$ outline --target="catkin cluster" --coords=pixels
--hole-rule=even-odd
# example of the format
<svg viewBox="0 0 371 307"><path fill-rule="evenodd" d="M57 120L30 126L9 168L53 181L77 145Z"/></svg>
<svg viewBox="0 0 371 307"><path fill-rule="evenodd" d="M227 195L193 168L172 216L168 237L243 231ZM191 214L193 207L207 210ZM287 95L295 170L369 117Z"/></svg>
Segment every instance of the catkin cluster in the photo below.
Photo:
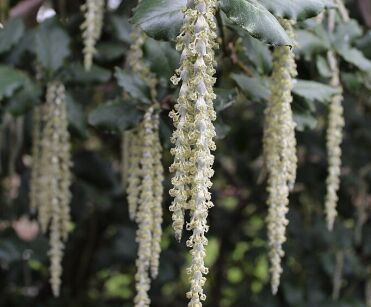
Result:
<svg viewBox="0 0 371 307"><path fill-rule="evenodd" d="M161 226L162 222L163 168L161 163L162 149L159 137L159 114L154 111L154 107L150 107L145 114L143 122L134 130L127 132L125 136L128 140L128 185L127 189L129 206L129 211L130 217L138 223L137 240L139 246L138 251L136 281L137 294L135 298L135 306L149 306L150 302L148 295L148 291L150 287L150 283L149 270L151 273L151 277L156 278L158 274L160 250L161 252L160 244L162 232Z"/></svg>
<svg viewBox="0 0 371 307"><path fill-rule="evenodd" d="M104 0L86 0L86 2L80 7L85 16L85 20L81 25L82 35L84 43L84 47L83 51L84 57L84 65L86 70L90 70L93 62L93 57L96 51L95 46L97 42L101 35L103 23L104 11L104 7L105 3Z"/></svg>
<svg viewBox="0 0 371 307"><path fill-rule="evenodd" d="M268 187L267 185L268 198L267 202L269 207L267 221L268 232L271 281L272 292L276 294L280 281L280 276L282 272L281 259L284 255L282 244L286 241L285 233L288 222L286 215L288 211L288 201L289 192L293 187L295 182L297 162L296 150L295 127L291 107L292 98L293 78L297 75L294 54L290 47L286 46L279 46L274 48L273 57L273 67L271 89L271 95L265 113L265 120L263 146L265 162L268 174ZM281 23L289 35L293 40L294 36L290 21L281 19Z"/></svg>
<svg viewBox="0 0 371 307"><path fill-rule="evenodd" d="M71 176L70 169L71 165L70 148L70 139L68 131L67 116L65 98L65 89L62 83L56 81L48 83L46 98L46 102L43 109L36 109L34 114L33 151L33 157L31 193L31 206L38 211L38 218L42 231L45 232L49 230L50 234L50 246L49 253L51 264L50 263L51 284L54 296L58 296L60 289L62 268L61 263L63 255L64 241L66 241L68 235L70 222L70 210L69 205L71 197L69 188L71 183Z"/></svg>
<svg viewBox="0 0 371 307"><path fill-rule="evenodd" d="M344 125L343 111L342 102L343 98L342 94L338 94L333 97L329 106L328 125L326 138L327 142L326 142L328 157L328 176L326 181L327 185L327 191L325 201L325 206L327 225L329 230L332 230L337 213L336 209L338 198L337 192L340 184L341 160L341 154L342 132ZM337 60L333 51L328 51L328 61L332 74L331 85L338 88L342 91L339 76L339 70Z"/></svg>
<svg viewBox="0 0 371 307"><path fill-rule="evenodd" d="M172 180L173 187L170 191L170 195L174 198L170 210L172 211L173 223L176 238L180 240L184 226L185 218L185 211L189 210L190 220L186 225L186 229L193 232L187 241L187 246L191 248L192 262L187 271L190 276L191 287L187 295L189 301L188 307L202 307L202 301L206 299L203 289L206 279L204 275L208 273L208 269L204 266L205 246L208 241L204 234L208 231L207 218L209 208L213 206L209 190L212 184L210 179L214 173L212 167L214 160L211 151L215 150L215 144L213 140L215 136L215 129L212 122L216 119L216 115L213 106L215 95L213 91L215 68L215 50L217 46L216 26L214 16L217 2L213 0L195 0L188 2L180 35L177 39L177 49L181 51L181 64L176 76L172 77L172 83L177 84L181 81L179 96L175 108L170 114L176 128L172 137L174 148L170 151L174 157L174 161L169 170L174 173Z"/></svg>
<svg viewBox="0 0 371 307"><path fill-rule="evenodd" d="M156 87L157 81L155 76L144 62L143 55L143 45L147 36L137 27L132 34L132 41L127 62L128 67L142 79L149 86L152 103L146 112L143 120L136 128L123 132L122 143L122 169L123 185L126 190L129 207L129 215L131 219L136 221L138 225L137 237L138 247L136 286L137 293L134 301L136 306L149 306L150 302L148 294L150 287L150 272L152 278L156 278L158 274L161 249L160 245L162 233L162 204L163 190L162 183L163 179L162 150L159 134L159 105L156 100Z"/></svg>

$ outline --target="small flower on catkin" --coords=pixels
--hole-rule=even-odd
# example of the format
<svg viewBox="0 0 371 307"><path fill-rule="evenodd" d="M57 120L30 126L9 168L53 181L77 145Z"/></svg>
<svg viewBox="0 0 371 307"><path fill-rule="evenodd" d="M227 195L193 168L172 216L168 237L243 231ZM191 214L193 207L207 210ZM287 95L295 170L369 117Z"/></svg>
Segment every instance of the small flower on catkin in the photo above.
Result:
<svg viewBox="0 0 371 307"><path fill-rule="evenodd" d="M267 203L269 207L267 220L267 224L269 245L269 255L271 266L270 270L271 274L271 287L274 294L277 292L282 272L281 259L284 255L282 246L286 239L285 233L288 222L286 215L288 211L288 199L289 191L293 188L295 181L297 164L295 130L291 107L292 98L293 78L297 75L295 61L293 51L287 46L279 46L274 48L273 57L273 68L271 88L271 95L265 113L265 120L263 146L265 162L268 173L268 187L267 185L268 198ZM293 40L294 36L290 21L282 19L281 23L289 35Z"/></svg>
<svg viewBox="0 0 371 307"><path fill-rule="evenodd" d="M327 151L328 155L328 176L326 181L327 185L327 191L325 201L325 206L327 225L329 230L333 229L334 222L337 215L337 210L336 210L338 198L337 192L340 186L341 164L341 156L342 130L344 126L343 110L342 103L343 98L342 94L336 94L333 98L329 106L328 124L326 140ZM333 51L328 51L328 61L332 74L331 85L342 90L339 77L339 70L337 60Z"/></svg>
<svg viewBox="0 0 371 307"><path fill-rule="evenodd" d="M93 60L93 57L96 51L95 46L97 42L101 35L103 23L104 11L104 7L105 3L104 0L87 0L81 7L82 12L84 13L85 19L81 25L82 35L84 43L84 47L83 51L84 57L84 65L85 69L89 71L91 68Z"/></svg>
<svg viewBox="0 0 371 307"><path fill-rule="evenodd" d="M190 210L190 219L185 228L193 233L187 241L187 246L191 248L192 264L187 270L190 277L191 288L187 295L189 307L200 307L206 298L203 289L208 271L204 264L204 259L206 255L205 248L207 241L205 234L208 230L207 219L209 208L213 206L209 190L212 184L210 179L213 175L212 167L214 160L211 150L215 150L215 144L213 140L215 136L215 129L212 122L217 117L213 108L213 100L215 96L213 91L215 68L215 61L214 50L217 46L216 26L214 16L217 2L213 0L190 0L186 9L182 28L177 40L177 49L182 51L180 67L177 71L177 76L172 77L172 83L177 84L182 82L175 110L170 113L176 129L173 134L172 141L175 145L171 152L174 157L174 162L170 168L174 175L172 179L173 187L169 193L174 199L170 208L173 213L173 223L176 239L180 239L184 225L184 210Z"/></svg>
<svg viewBox="0 0 371 307"><path fill-rule="evenodd" d="M67 127L67 115L65 97L65 89L62 83L56 81L48 83L45 109L43 121L44 126L41 132L41 140L39 145L37 139L40 137L34 132L34 146L39 147L33 150L33 158L35 162L33 172L39 174L39 179L31 185L38 184L31 191L31 202L33 198L35 202L33 205L38 211L38 218L43 231L50 230L50 247L49 254L51 263L50 266L50 280L54 296L59 296L62 270L61 263L63 255L64 242L67 238L70 221L70 210L69 206L71 195L69 189L71 182L71 176L70 169L71 165L69 133ZM35 191L39 191L39 196L34 198L33 194ZM40 124L36 117L34 117L34 125ZM36 126L35 130L40 128Z"/></svg>

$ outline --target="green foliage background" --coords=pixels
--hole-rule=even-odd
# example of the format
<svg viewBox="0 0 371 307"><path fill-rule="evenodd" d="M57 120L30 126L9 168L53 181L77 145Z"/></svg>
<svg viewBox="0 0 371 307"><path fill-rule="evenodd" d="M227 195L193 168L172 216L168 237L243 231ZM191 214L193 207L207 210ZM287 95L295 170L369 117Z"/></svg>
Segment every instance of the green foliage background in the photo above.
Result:
<svg viewBox="0 0 371 307"><path fill-rule="evenodd" d="M120 179L120 132L133 126L140 120L148 102L148 89L140 79L123 67L129 47L131 26L129 22L135 2L127 0L116 9L106 11L102 38L98 44L93 69L85 73L82 64L82 44L79 26L83 20L78 1L52 1L58 15L37 25L32 12L23 18L10 18L0 32L0 151L1 155L0 226L0 306L74 306L78 307L133 306L136 248L135 237L136 225L129 221L126 202ZM299 79L295 87L293 108L297 125L299 164L297 184L290 198L288 237L281 288L275 297L270 293L265 222L267 212L262 147L263 112L269 92L269 76L271 69L270 47L246 33L254 14L233 24L225 15L232 14L233 3L251 5L251 0L222 0L218 22L221 32L221 46L217 59L218 63L215 106L218 113L216 125L218 135L213 192L215 206L210 213L206 264L210 267L206 289L208 298L204 306L305 307L366 307L366 282L371 279L371 221L368 217L371 209L370 185L371 181L371 80L371 31L367 29L355 2L347 3L353 19L348 23L342 23L332 36L313 18L298 22L296 30L299 47L295 49L299 71ZM30 241L20 239L10 224L25 214L34 219L35 212L30 211L28 195L30 174L31 130L31 111L34 106L43 102L46 82L56 78L64 82L68 92L68 109L73 151L73 197L72 204L73 230L65 250L62 296L57 299L52 297L48 282L47 238L42 234ZM328 86L329 69L326 63L326 51L334 48L340 57L341 77L345 90L344 102L346 125L344 133L342 179L339 204L339 216L332 234L326 230L323 207L326 173L325 131L328 101L337 90ZM152 306L167 307L185 306L188 283L185 268L189 257L184 240L179 244L174 240L168 208L172 199L165 193L162 249L160 273L151 290ZM172 43L148 38L145 47L145 59L159 79L159 98L162 108L161 135L164 147L165 191L170 189L170 177L167 170L171 162L169 138L172 126L167 114L177 96L177 89L170 85L169 79L178 65L179 56ZM176 13L185 1L162 1L142 2L163 8L166 14L147 27L156 38L174 38L180 14ZM336 260L338 254L344 254L340 298L332 300L333 283ZM265 27L258 33L251 33L266 41L284 43L286 38L271 27ZM141 7L133 20L141 25L141 14L149 8ZM278 21L271 15L263 15L273 23ZM23 1L10 1L11 9ZM123 98L122 90L130 94L131 99Z"/></svg>

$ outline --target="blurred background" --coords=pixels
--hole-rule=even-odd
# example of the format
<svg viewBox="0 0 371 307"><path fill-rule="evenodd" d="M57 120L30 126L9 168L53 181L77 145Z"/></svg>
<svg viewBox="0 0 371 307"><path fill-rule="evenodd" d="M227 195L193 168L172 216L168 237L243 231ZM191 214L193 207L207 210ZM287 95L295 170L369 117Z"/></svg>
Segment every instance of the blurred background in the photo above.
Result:
<svg viewBox="0 0 371 307"><path fill-rule="evenodd" d="M34 306L102 307L133 306L135 265L137 246L135 240L136 225L129 220L127 204L120 177L120 133L115 132L117 124L109 112L97 114L96 108L109 100L120 96L122 91L113 76L114 66L123 67L130 42L130 26L128 20L136 3L132 0L110 0L107 4L103 35L98 45L94 68L88 73L82 69L82 44L79 26L84 18L79 9L83 1L1 0L4 30L0 34L0 282L0 306L9 307ZM210 268L206 285L207 300L204 306L221 307L371 307L371 124L371 84L369 70L371 64L371 0L347 1L352 21L337 31L334 39L343 40L364 55L343 55L340 62L342 83L345 89L344 102L346 126L344 131L342 176L338 207L339 213L333 233L326 229L324 214L324 200L327 165L325 138L328 92L318 90L305 83L296 89L293 107L298 125L298 179L290 199L289 223L285 247L284 270L278 295L274 296L270 293L265 220L267 213L262 144L263 113L267 96L267 78L271 70L270 48L245 34L236 34L221 15L224 26L224 40L218 56L217 143L214 183L212 190L215 207L210 210L206 265ZM29 185L31 161L31 110L44 100L45 82L52 74L65 82L68 93L68 109L73 152L72 229L63 258L63 284L60 298L53 298L48 281L48 238L40 232L34 213L29 206ZM176 89L167 82L178 64L178 55L172 44L148 39L145 48L146 59L159 79L159 92L162 108L161 135L164 147L165 182L162 251L159 277L153 282L150 294L153 307L186 306L185 293L189 287L185 269L190 258L184 238L180 244L175 241L171 225L168 167L171 163L169 136L173 127L167 115L176 98ZM323 63L326 53L328 36L320 35L322 27L315 18L297 25L299 79L327 83L329 75ZM42 52L34 43L34 36L45 38L45 56L63 58L63 66L40 79L37 60ZM18 73L10 87L4 77L10 70ZM22 90L16 90L21 75L28 80ZM56 41L52 31L61 29L65 35ZM125 119L125 128L133 124L131 118Z"/></svg>

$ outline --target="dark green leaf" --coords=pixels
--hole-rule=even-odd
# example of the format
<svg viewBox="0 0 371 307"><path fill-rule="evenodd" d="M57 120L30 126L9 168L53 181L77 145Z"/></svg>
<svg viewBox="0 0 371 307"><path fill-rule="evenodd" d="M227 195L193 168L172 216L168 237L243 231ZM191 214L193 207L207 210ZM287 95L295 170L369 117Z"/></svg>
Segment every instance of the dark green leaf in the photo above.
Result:
<svg viewBox="0 0 371 307"><path fill-rule="evenodd" d="M302 20L313 17L317 15L324 10L328 3L321 0L305 0L307 1L299 0L292 0L288 1L276 0L261 0L260 2L274 15L280 17L292 20Z"/></svg>
<svg viewBox="0 0 371 307"><path fill-rule="evenodd" d="M306 129L314 129L317 123L317 120L314 115L315 106L314 106L313 102L308 101L299 97L297 97L293 102L292 104L293 118L296 124L296 130L300 131L304 131Z"/></svg>
<svg viewBox="0 0 371 307"><path fill-rule="evenodd" d="M138 123L142 116L141 112L136 108L135 104L127 101L123 101L119 99L116 99L98 107L98 108L91 112L89 116L88 122L95 127L111 131L123 131L133 126Z"/></svg>
<svg viewBox="0 0 371 307"><path fill-rule="evenodd" d="M119 86L123 88L126 92L128 92L131 97L140 101L144 103L150 103L149 95L149 91L148 87L144 81L140 79L140 77L132 72L126 71L119 68L116 68L115 76L117 79Z"/></svg>
<svg viewBox="0 0 371 307"><path fill-rule="evenodd" d="M96 47L96 54L93 56L97 59L101 61L110 61L115 60L123 56L125 50L122 45L121 43L98 43Z"/></svg>
<svg viewBox="0 0 371 307"><path fill-rule="evenodd" d="M111 22L116 38L119 40L129 44L131 41L131 26L125 16L118 15L114 15L110 17L109 22Z"/></svg>
<svg viewBox="0 0 371 307"><path fill-rule="evenodd" d="M216 112L219 112L224 110L228 108L234 103L236 99L237 93L235 89L228 89L216 88L214 89L216 96L216 98L214 102L214 107Z"/></svg>
<svg viewBox="0 0 371 307"><path fill-rule="evenodd" d="M37 56L38 60L45 69L52 72L56 72L63 64L65 59L69 56L70 52L69 46L70 40L68 36L64 30L57 26L45 22L40 25L35 34L35 43L34 50Z"/></svg>
<svg viewBox="0 0 371 307"><path fill-rule="evenodd" d="M25 79L26 78L24 74L19 71L8 66L2 65L0 65L0 101L4 98L6 97L10 97L14 92L22 86L24 85Z"/></svg>
<svg viewBox="0 0 371 307"><path fill-rule="evenodd" d="M297 81L293 89L293 93L309 101L314 102L314 101L325 102L329 101L333 95L340 93L340 90L330 86L320 83L312 81L302 80L297 80Z"/></svg>
<svg viewBox="0 0 371 307"><path fill-rule="evenodd" d="M8 21L5 25L3 29L0 28L0 54L9 50L16 44L17 44L23 35L25 29L24 24L21 18L13 18Z"/></svg>
<svg viewBox="0 0 371 307"><path fill-rule="evenodd" d="M72 63L64 70L62 75L64 80L67 82L85 83L92 82L100 82L98 83L107 82L111 77L111 72L108 70L93 64L93 65L89 72L85 70L81 63Z"/></svg>
<svg viewBox="0 0 371 307"><path fill-rule="evenodd" d="M174 73L179 64L179 53L167 42L156 41L156 40L150 38L146 40L145 47L145 57L149 62L152 73L153 72L160 77L168 80Z"/></svg>
<svg viewBox="0 0 371 307"><path fill-rule="evenodd" d="M150 36L156 39L169 40L173 40L179 34L183 19L182 7L183 9L186 5L186 0L142 0L135 10L135 13L131 21L136 25L137 25Z"/></svg>
<svg viewBox="0 0 371 307"><path fill-rule="evenodd" d="M19 116L24 114L29 111L32 107L40 102L41 95L41 91L40 87L29 79L25 77L24 85L22 89L15 93L10 99L6 109L14 116Z"/></svg>
<svg viewBox="0 0 371 307"><path fill-rule="evenodd" d="M268 46L262 42L256 39L249 35L245 35L242 39L242 45L243 49L239 52L243 54L240 56L246 57L256 68L260 73L266 73L270 72L272 65L272 56Z"/></svg>
<svg viewBox="0 0 371 307"><path fill-rule="evenodd" d="M355 48L352 48L344 46L342 47L337 49L337 51L345 61L354 65L360 69L360 70L371 73L371 61L364 56L362 52Z"/></svg>
<svg viewBox="0 0 371 307"><path fill-rule="evenodd" d="M330 78L332 76L332 72L328 64L328 62L326 58L318 55L316 59L316 65L319 72L322 77Z"/></svg>
<svg viewBox="0 0 371 307"><path fill-rule="evenodd" d="M325 40L319 37L315 34L309 31L305 30L298 30L296 31L295 32L296 36L296 40L298 44L298 48L295 49L296 52L305 56L306 60L311 60L313 54L319 53L327 50L330 48L330 44Z"/></svg>
<svg viewBox="0 0 371 307"><path fill-rule="evenodd" d="M66 97L67 111L68 119L70 127L80 134L83 137L85 137L87 132L86 125L86 120L85 116L84 111L81 105L76 102L73 97L73 96L68 93L67 93Z"/></svg>
<svg viewBox="0 0 371 307"><path fill-rule="evenodd" d="M291 45L292 43L285 31L275 17L261 4L256 0L220 0L220 6L221 8L232 23L239 26L253 36L269 44L276 45Z"/></svg>
<svg viewBox="0 0 371 307"><path fill-rule="evenodd" d="M267 85L263 80L256 77L255 78L249 77L243 74L236 74L232 73L231 77L237 84L240 87L244 94L253 99L262 100L264 100L268 99L269 95L269 89Z"/></svg>

